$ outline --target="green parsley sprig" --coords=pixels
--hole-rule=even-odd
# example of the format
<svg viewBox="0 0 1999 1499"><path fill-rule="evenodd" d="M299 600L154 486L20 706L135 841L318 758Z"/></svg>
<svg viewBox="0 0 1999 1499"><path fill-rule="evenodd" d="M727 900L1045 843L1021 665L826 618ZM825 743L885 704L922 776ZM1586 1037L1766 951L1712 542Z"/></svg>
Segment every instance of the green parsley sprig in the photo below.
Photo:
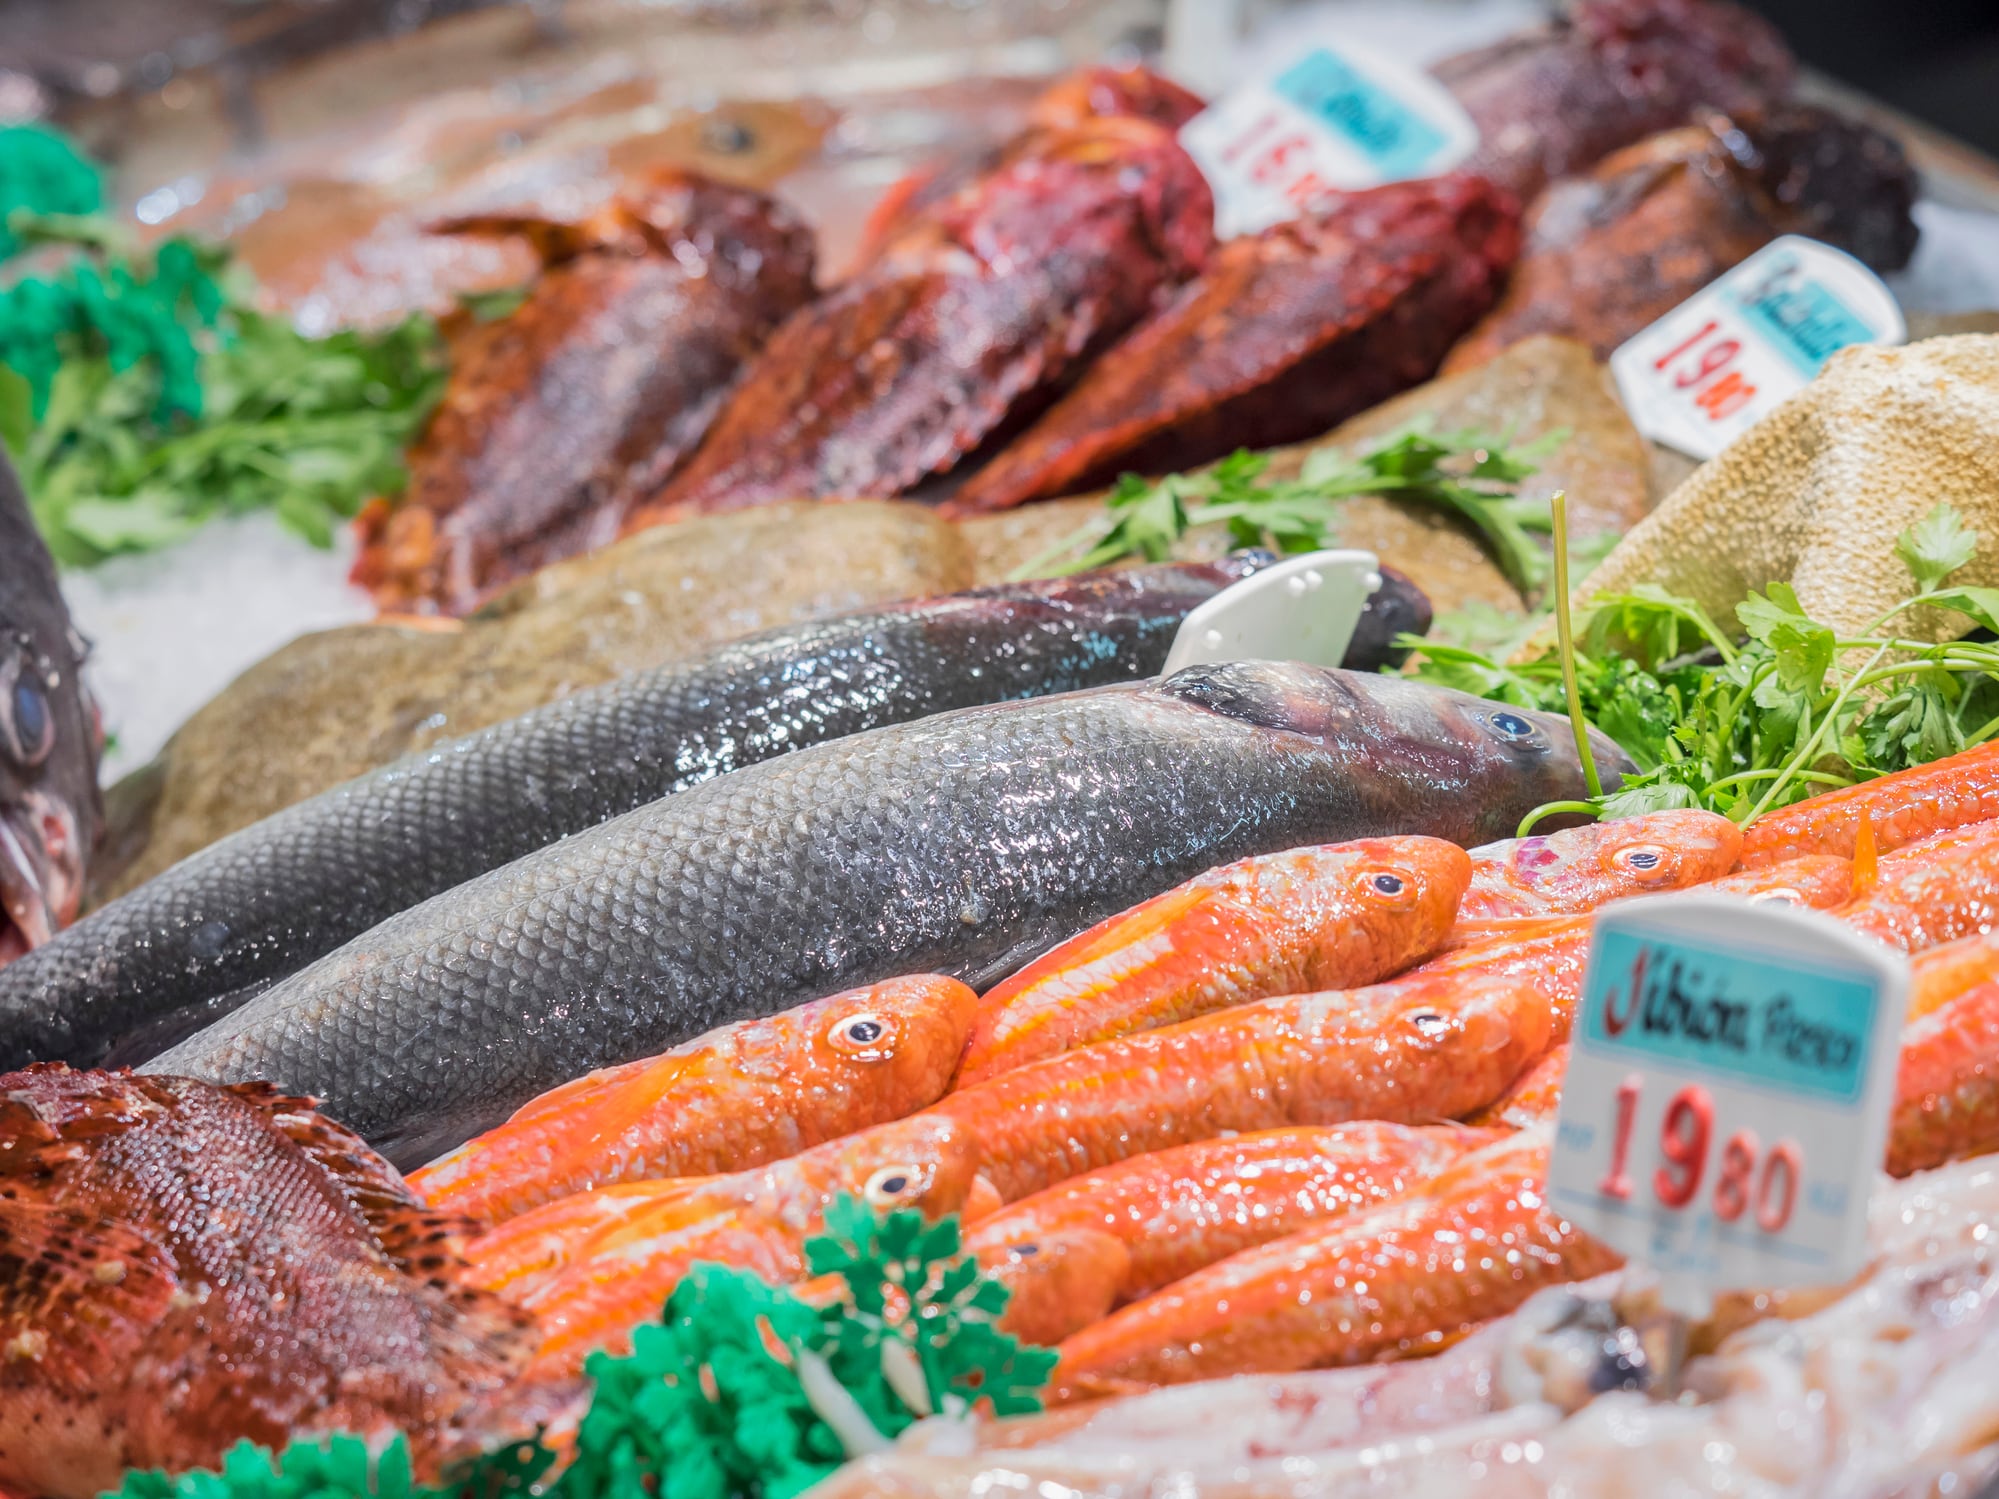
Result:
<svg viewBox="0 0 1999 1499"><path fill-rule="evenodd" d="M839 1294L814 1302L728 1266L697 1264L672 1292L660 1321L635 1330L631 1355L592 1354L585 1366L594 1388L567 1467L554 1474L558 1456L536 1439L482 1455L437 1486L415 1485L405 1436L372 1443L348 1433L294 1441L277 1455L245 1441L230 1450L218 1472L129 1471L114 1499L507 1499L534 1494L573 1499L789 1499L849 1458L880 1447L925 1415L962 1415L978 1405L1003 1416L1032 1412L1057 1359L1054 1350L1026 1347L994 1326L1010 1294L963 1252L957 1219L928 1223L914 1210L878 1217L860 1201L842 1197L828 1208L825 1234L805 1241L808 1264L816 1274L838 1276Z"/></svg>
<svg viewBox="0 0 1999 1499"><path fill-rule="evenodd" d="M1524 595L1538 592L1548 579L1548 557L1533 533L1547 531L1550 519L1546 501L1521 497L1517 488L1568 435L1558 430L1517 448L1475 433L1436 434L1410 428L1353 457L1327 446L1310 453L1295 480L1266 479L1269 456L1242 450L1203 470L1152 480L1126 474L1106 500L1106 515L1017 571L1016 577L1058 576L1092 569L1133 556L1162 561L1181 537L1195 527L1224 523L1236 543L1295 554L1332 546L1340 507L1346 499L1363 494L1395 495L1439 506L1463 516L1479 530L1503 573Z"/></svg>
<svg viewBox="0 0 1999 1499"><path fill-rule="evenodd" d="M444 344L432 319L418 315L382 332L342 332L317 340L253 309L245 280L229 270L227 250L174 237L143 253L122 226L88 211L95 200L62 175L40 170L12 180L0 170L0 206L8 207L0 258L33 248L38 256L0 289L0 440L14 457L36 522L59 561L73 566L172 544L213 516L271 508L287 527L322 547L371 495L397 492L405 481L401 454L443 391Z"/></svg>
<svg viewBox="0 0 1999 1499"><path fill-rule="evenodd" d="M1999 734L1999 641L1961 638L1937 643L1898 632L1916 610L1956 615L1960 629L1999 633L1999 589L1951 585L1950 579L1976 554L1978 536L1947 503L1901 534L1895 552L1910 574L1911 594L1849 638L1808 616L1789 584L1775 581L1737 606L1741 638L1726 633L1696 602L1649 586L1593 599L1579 627L1572 662L1584 715L1625 750L1640 770L1594 804L1612 818L1677 807L1703 807L1744 822L1825 789L1843 786L1953 754ZM1562 652L1552 649L1525 663L1508 663L1474 649L1411 638L1418 655L1411 669L1419 678L1527 707L1559 712L1564 708Z"/></svg>

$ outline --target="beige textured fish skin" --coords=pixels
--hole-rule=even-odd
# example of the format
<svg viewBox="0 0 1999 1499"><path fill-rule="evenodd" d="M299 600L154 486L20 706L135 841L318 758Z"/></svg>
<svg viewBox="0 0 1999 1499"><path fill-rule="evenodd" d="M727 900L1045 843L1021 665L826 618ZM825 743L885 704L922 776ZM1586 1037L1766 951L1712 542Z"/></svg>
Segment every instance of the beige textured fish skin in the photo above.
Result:
<svg viewBox="0 0 1999 1499"><path fill-rule="evenodd" d="M1909 577L1894 551L1896 535L1946 500L1984 537L1999 533L1999 335L1962 335L1896 348L1852 347L1834 356L1817 379L1692 475L1618 545L1576 593L1578 608L1594 595L1648 584L1695 599L1726 629L1746 592L1788 579L1807 614L1843 633L1856 634L1909 593ZM1987 586L1999 584L1999 551L1988 546L1952 581ZM1965 626L1962 616L1918 616L1898 626L1913 636L1940 638Z"/></svg>

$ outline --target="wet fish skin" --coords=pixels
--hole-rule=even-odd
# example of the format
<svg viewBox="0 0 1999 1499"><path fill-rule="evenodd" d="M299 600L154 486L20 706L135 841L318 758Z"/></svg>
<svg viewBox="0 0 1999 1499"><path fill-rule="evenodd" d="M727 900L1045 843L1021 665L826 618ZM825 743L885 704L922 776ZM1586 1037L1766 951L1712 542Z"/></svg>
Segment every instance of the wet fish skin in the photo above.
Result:
<svg viewBox="0 0 1999 1499"><path fill-rule="evenodd" d="M1458 1118L1492 1101L1552 1041L1555 1009L1536 976L1470 974L1259 1001L1173 1026L1101 1043L1002 1074L981 1085L951 1094L927 1111L959 1121L982 1143L982 1172L1010 1203L1074 1176L1148 1152L1240 1131L1364 1120L1416 1123Z"/></svg>
<svg viewBox="0 0 1999 1499"><path fill-rule="evenodd" d="M87 647L71 621L58 584L54 563L34 523L17 476L5 453L0 451L0 966L49 941L58 929L74 920L84 892L86 866L103 831L104 813L96 775L102 738L95 706L80 678Z"/></svg>
<svg viewBox="0 0 1999 1499"><path fill-rule="evenodd" d="M1478 1324L1511 1311L1543 1286L1587 1278L1615 1267L1619 1258L1549 1209L1542 1195L1548 1146L1546 1133L1528 1130L1458 1160L1418 1194L1239 1253L1120 1311L1064 1342L1053 1384L1054 1402L1238 1373L1284 1371L1435 1352Z"/></svg>
<svg viewBox="0 0 1999 1499"><path fill-rule="evenodd" d="M1853 897L1855 884L1854 860L1833 854L1805 854L1732 872L1701 887L1705 892L1740 895L1752 901L1766 901L1826 910L1844 905Z"/></svg>
<svg viewBox="0 0 1999 1499"><path fill-rule="evenodd" d="M903 1117L940 1097L949 1084L980 1002L967 986L942 976L914 976L862 987L765 1018L728 1025L662 1055L599 1071L540 1095L499 1126L408 1177L409 1185L432 1207L496 1224L561 1196L622 1182L723 1174L778 1160L863 1128Z"/></svg>
<svg viewBox="0 0 1999 1499"><path fill-rule="evenodd" d="M1536 1062L1502 1095L1484 1108L1467 1117L1466 1123L1477 1127L1521 1130L1540 1124L1552 1124L1557 1114L1570 1051L1570 1042L1564 1041L1554 1046Z"/></svg>
<svg viewBox="0 0 1999 1499"><path fill-rule="evenodd" d="M586 1071L655 1052L716 1025L905 972L936 972L987 985L1075 931L1218 863L1280 848L1411 829L1465 843L1485 841L1539 803L1575 796L1582 774L1564 721L1397 679L1276 662L1193 667L1162 681L970 709L855 735L735 772L568 839L391 918L149 1065L210 1078L268 1077L309 1093L399 1163L420 1164L490 1125L537 1092ZM1598 764L1626 768L1614 745L1601 741Z"/></svg>
<svg viewBox="0 0 1999 1499"><path fill-rule="evenodd" d="M1744 832L1743 865L1754 867L1803 854L1854 855L1862 819L1871 821L1878 850L1885 853L1938 833L1999 817L1999 740L1993 740L1929 764L1820 794L1763 815Z"/></svg>
<svg viewBox="0 0 1999 1499"><path fill-rule="evenodd" d="M771 631L716 649L698 660L638 674L416 754L282 811L207 848L86 918L74 934L0 977L0 1066L47 1058L90 1062L142 1026L165 1031L151 1044L136 1036L116 1059L138 1062L231 1009L244 997L406 908L563 837L716 776L816 742L963 706L1147 677L1160 669L1184 614L1257 567L1264 553L1218 565L1171 565L977 590Z"/></svg>
<svg viewBox="0 0 1999 1499"><path fill-rule="evenodd" d="M1622 896L1686 888L1725 875L1736 864L1741 844L1741 831L1729 819L1703 811L1688 809L1659 812L1506 841L1472 851L1473 878L1459 909L1460 919L1519 917L1586 912Z"/></svg>
<svg viewBox="0 0 1999 1499"><path fill-rule="evenodd" d="M1899 950L1913 953L1990 929L1999 913L1999 819L1942 832L1879 857L1877 883L1831 913L1848 925Z"/></svg>
<svg viewBox="0 0 1999 1499"><path fill-rule="evenodd" d="M1069 1179L1013 1204L973 1227L965 1246L996 1266L999 1279L1016 1293L1006 1312L1009 1326L1032 1325L1040 1342L1058 1341L1093 1321L1114 1302L1145 1296L1230 1254L1292 1233L1327 1218L1350 1214L1401 1195L1496 1135L1455 1125L1416 1127L1367 1121L1343 1126L1289 1128L1214 1139L1149 1153ZM1079 1247L1109 1238L1118 1253L1099 1252L1093 1285L1073 1269L1067 1279L1040 1271L1045 1248L1080 1260Z"/></svg>
<svg viewBox="0 0 1999 1499"><path fill-rule="evenodd" d="M1978 933L1915 953L1910 966L1911 983L1907 1019L1913 1022L1974 987L1999 978L1999 932Z"/></svg>
<svg viewBox="0 0 1999 1499"><path fill-rule="evenodd" d="M1891 1175L1899 1176L1999 1149L1999 980L1978 983L1909 1022L1902 1031L1895 1100L1892 1106L1886 1166Z"/></svg>
<svg viewBox="0 0 1999 1499"><path fill-rule="evenodd" d="M1390 978L1436 949L1449 928L1471 869L1463 849L1434 838L1387 838L1284 851L1225 865L1096 925L1052 950L984 996L955 1084L965 1088L1013 1068L1094 1042L1181 1021L1234 1004L1291 993L1355 987Z"/></svg>

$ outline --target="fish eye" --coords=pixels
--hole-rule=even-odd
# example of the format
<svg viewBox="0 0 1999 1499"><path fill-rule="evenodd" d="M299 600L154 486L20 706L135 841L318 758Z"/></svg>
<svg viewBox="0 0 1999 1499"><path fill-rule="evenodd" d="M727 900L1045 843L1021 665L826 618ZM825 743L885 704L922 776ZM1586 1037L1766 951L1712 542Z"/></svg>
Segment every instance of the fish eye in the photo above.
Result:
<svg viewBox="0 0 1999 1499"><path fill-rule="evenodd" d="M1508 712L1500 712L1491 715L1488 721L1501 735L1511 740L1522 741L1534 738L1536 734L1535 726L1519 714Z"/></svg>
<svg viewBox="0 0 1999 1499"><path fill-rule="evenodd" d="M887 1018L874 1012L863 1012L846 1016L834 1022L827 1034L828 1042L838 1050L851 1054L861 1060L873 1061L885 1058L893 1042L892 1026Z"/></svg>
<svg viewBox="0 0 1999 1499"><path fill-rule="evenodd" d="M1007 1251L1012 1259L1024 1259L1038 1255L1040 1248L1037 1243L1028 1242L1010 1245Z"/></svg>
<svg viewBox="0 0 1999 1499"><path fill-rule="evenodd" d="M21 655L14 662L0 702L0 732L4 732L5 750L23 768L32 768L41 764L52 750L55 733L54 717L47 697L29 659Z"/></svg>
<svg viewBox="0 0 1999 1499"><path fill-rule="evenodd" d="M890 1207L905 1201L921 1192L925 1185L923 1173L915 1165L894 1165L880 1168L870 1176L863 1190L863 1195L870 1204L877 1207Z"/></svg>
<svg viewBox="0 0 1999 1499"><path fill-rule="evenodd" d="M1377 903L1395 909L1405 908L1414 901L1416 894L1415 883L1400 872L1394 870L1378 869L1363 875L1362 892Z"/></svg>
<svg viewBox="0 0 1999 1499"><path fill-rule="evenodd" d="M1612 856L1613 863L1629 872L1642 877L1664 873L1667 867L1667 851L1657 844L1640 844L1620 848Z"/></svg>
<svg viewBox="0 0 1999 1499"><path fill-rule="evenodd" d="M1425 1009L1413 1012L1408 1018L1410 1022L1422 1035L1425 1039L1438 1039L1450 1029L1450 1021L1439 1011Z"/></svg>

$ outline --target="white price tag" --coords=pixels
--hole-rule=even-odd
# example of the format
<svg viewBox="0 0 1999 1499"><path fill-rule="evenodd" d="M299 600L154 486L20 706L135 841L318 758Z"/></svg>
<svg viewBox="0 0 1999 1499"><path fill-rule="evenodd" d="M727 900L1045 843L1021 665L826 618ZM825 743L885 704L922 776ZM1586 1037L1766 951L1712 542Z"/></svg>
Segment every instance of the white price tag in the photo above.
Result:
<svg viewBox="0 0 1999 1499"><path fill-rule="evenodd" d="M1300 214L1329 191L1357 189L1444 172L1470 154L1480 139L1474 123L1448 91L1423 71L1344 42L1315 48L1277 72L1249 80L1181 127L1180 141L1208 178L1216 198L1216 232L1224 238L1251 233Z"/></svg>
<svg viewBox="0 0 1999 1499"><path fill-rule="evenodd" d="M1867 1199L1883 1161L1908 982L1906 960L1816 911L1690 893L1610 906L1597 918L1549 1172L1549 1198L1577 1226L1658 1271L1670 1303L1694 1313L1717 1290L1840 1283L1865 1264Z"/></svg>
<svg viewBox="0 0 1999 1499"><path fill-rule="evenodd" d="M1284 559L1231 585L1188 613L1177 633L1161 673L1167 676L1187 666L1239 660L1285 660L1338 668L1368 600L1383 583L1374 554L1357 550L1326 550Z"/></svg>
<svg viewBox="0 0 1999 1499"><path fill-rule="evenodd" d="M1859 343L1898 344L1906 339L1906 324L1892 293L1865 265L1840 250L1800 236L1781 236L1619 347L1609 361L1621 398L1642 434L1701 460L1709 459L1812 379L1838 349Z"/></svg>

